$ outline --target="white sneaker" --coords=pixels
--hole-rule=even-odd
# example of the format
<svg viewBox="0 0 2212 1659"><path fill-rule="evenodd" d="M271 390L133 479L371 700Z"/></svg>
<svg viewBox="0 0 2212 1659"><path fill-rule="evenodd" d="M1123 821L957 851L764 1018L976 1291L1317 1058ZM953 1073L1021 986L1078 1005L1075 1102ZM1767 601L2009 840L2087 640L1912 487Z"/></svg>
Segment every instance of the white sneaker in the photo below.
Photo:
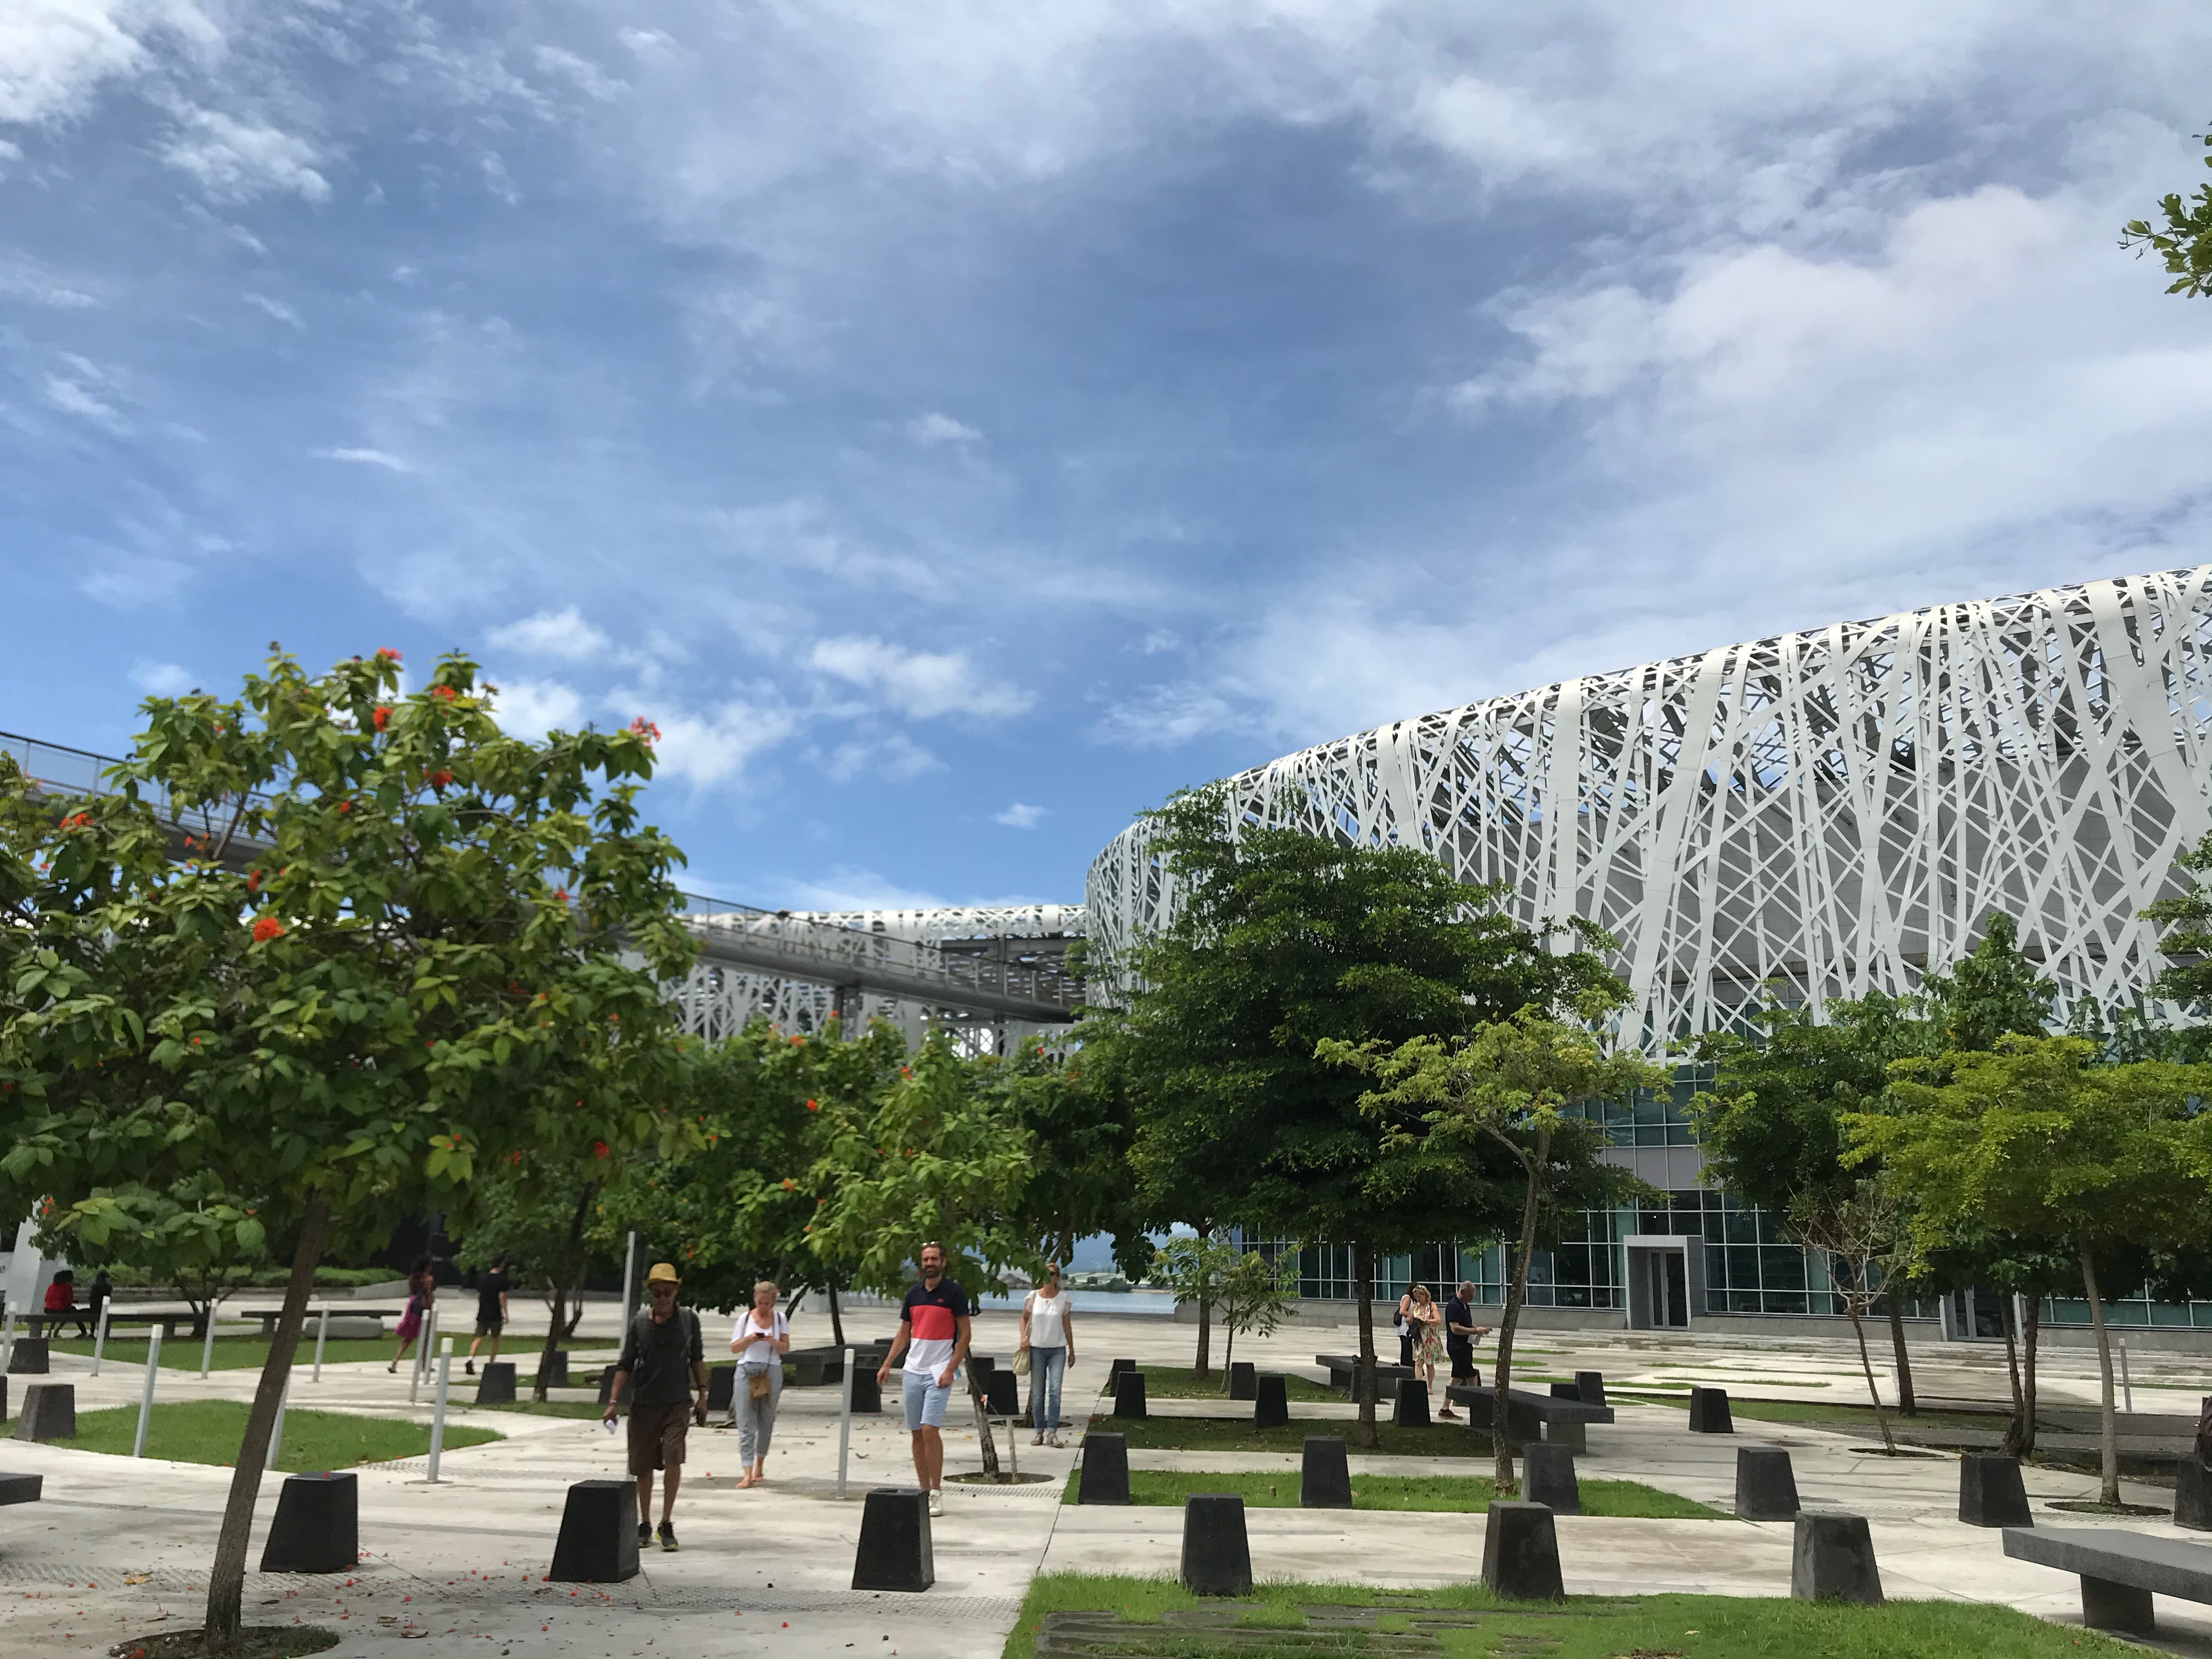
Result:
<svg viewBox="0 0 2212 1659"><path fill-rule="evenodd" d="M940 1492L933 1488L928 1494L927 1506L929 1514L933 1516L942 1516L944 1508Z"/></svg>

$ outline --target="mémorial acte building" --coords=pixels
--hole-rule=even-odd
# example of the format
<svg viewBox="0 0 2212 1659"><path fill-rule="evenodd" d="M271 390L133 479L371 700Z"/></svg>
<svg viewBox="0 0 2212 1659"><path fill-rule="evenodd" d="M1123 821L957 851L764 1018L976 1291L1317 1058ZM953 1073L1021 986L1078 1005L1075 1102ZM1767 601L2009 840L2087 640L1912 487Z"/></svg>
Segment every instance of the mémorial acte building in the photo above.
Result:
<svg viewBox="0 0 2212 1659"><path fill-rule="evenodd" d="M2158 965L2142 908L2172 888L2174 858L2212 827L2212 564L1945 605L1766 638L1408 718L1284 757L1228 781L1238 810L1331 838L1425 848L1462 879L1505 884L1523 921L1587 916L1613 934L1632 999L1624 1030L1648 1049L1735 1022L1765 994L1813 1008L1876 990L1903 994L1970 950L1987 915L2007 910L2068 1006L2086 995L2108 1009L2136 1002ZM1670 1195L1668 1209L1601 1212L1531 1263L1532 1320L1590 1325L1759 1325L1838 1314L1820 1256L1780 1239L1770 1218L1699 1183L1701 1158L1680 1108L1695 1082L1685 1078L1674 1097L1608 1110L1618 1160ZM1106 958L1171 914L1176 898L1138 823L1108 844L1087 872L1085 920L1094 957ZM1487 1301L1498 1299L1500 1251L1444 1243L1408 1257L1378 1258L1376 1291L1473 1279ZM2181 1305L2118 1302L2112 1317L2212 1346L2212 1302ZM1307 1297L1349 1297L1349 1249L1310 1246L1302 1265ZM1996 1312L1968 1292L1918 1310L1960 1337L1993 1332ZM2087 1316L2063 1300L2048 1310L2061 1327Z"/></svg>

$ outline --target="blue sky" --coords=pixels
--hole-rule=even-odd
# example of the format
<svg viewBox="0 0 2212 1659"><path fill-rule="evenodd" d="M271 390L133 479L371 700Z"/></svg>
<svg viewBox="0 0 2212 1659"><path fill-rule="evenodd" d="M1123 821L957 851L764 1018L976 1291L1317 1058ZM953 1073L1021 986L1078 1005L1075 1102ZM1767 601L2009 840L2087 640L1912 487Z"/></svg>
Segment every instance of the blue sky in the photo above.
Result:
<svg viewBox="0 0 2212 1659"><path fill-rule="evenodd" d="M1096 848L1167 791L1390 718L1793 626L2203 558L2212 453L2212 318L2115 249L2116 227L2169 189L2192 188L2212 11L2197 3L1731 3L1389 4L1357 0L434 5L366 0L15 0L0 16L0 520L9 624L0 728L113 749L147 692L232 684L274 639L313 662L380 647L478 655L518 725L655 719L667 735L653 804L707 892L775 906L1073 899Z"/></svg>

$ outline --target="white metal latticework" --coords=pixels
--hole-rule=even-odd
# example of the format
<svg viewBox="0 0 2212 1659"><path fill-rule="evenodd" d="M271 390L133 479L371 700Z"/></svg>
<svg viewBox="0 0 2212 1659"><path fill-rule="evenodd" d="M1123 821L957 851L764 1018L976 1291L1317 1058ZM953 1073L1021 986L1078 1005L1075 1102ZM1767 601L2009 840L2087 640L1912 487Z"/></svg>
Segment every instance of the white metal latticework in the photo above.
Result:
<svg viewBox="0 0 2212 1659"><path fill-rule="evenodd" d="M2211 827L2212 565L1923 610L1758 641L1412 718L1284 757L1231 780L1235 805L1247 821L1286 824L1352 843L1419 845L1468 881L1504 884L1512 913L1530 923L1581 915L1611 932L1634 1000L1624 1028L1647 1046L1728 1024L1766 986L1817 1011L1826 1000L1908 989L1969 949L1991 910L2008 910L2067 1001L2087 994L2107 1006L2135 1000L2155 968L2153 932L2136 913L2172 887L2173 859ZM1170 916L1176 899L1138 823L1101 852L1085 881L1095 963Z"/></svg>

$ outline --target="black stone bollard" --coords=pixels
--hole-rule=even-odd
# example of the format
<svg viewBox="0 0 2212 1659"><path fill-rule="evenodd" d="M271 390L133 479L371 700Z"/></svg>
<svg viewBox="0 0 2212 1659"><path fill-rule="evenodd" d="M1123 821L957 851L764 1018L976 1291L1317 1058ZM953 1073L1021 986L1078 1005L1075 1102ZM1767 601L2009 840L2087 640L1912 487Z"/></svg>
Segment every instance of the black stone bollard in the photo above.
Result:
<svg viewBox="0 0 2212 1659"><path fill-rule="evenodd" d="M1790 1452L1784 1448L1746 1446L1738 1448L1734 1511L1738 1518L1753 1521L1795 1520L1802 1511Z"/></svg>
<svg viewBox="0 0 2212 1659"><path fill-rule="evenodd" d="M1250 1594L1252 1575L1243 1498L1236 1494L1192 1494L1185 1500L1180 1574L1182 1585L1195 1595L1241 1596Z"/></svg>
<svg viewBox="0 0 2212 1659"><path fill-rule="evenodd" d="M2173 1517L2176 1525L2191 1530L2212 1531L2212 1470L2192 1455L2182 1458L2176 1465L2176 1494Z"/></svg>
<svg viewBox="0 0 2212 1659"><path fill-rule="evenodd" d="M1579 1401L1581 1398L1579 1385L1571 1382L1553 1382L1549 1386L1549 1395L1553 1398Z"/></svg>
<svg viewBox="0 0 2212 1659"><path fill-rule="evenodd" d="M708 1374L709 1410L727 1413L733 1408L734 1386L738 1366L733 1363L710 1366Z"/></svg>
<svg viewBox="0 0 2212 1659"><path fill-rule="evenodd" d="M599 1403L603 1407L610 1401L613 1380L618 1370L616 1366L611 1365L603 1369L600 1374L598 1386L599 1391Z"/></svg>
<svg viewBox="0 0 2212 1659"><path fill-rule="evenodd" d="M1401 1379L1397 1383L1392 1416L1393 1426L1419 1428L1430 1426L1428 1384L1417 1379Z"/></svg>
<svg viewBox="0 0 2212 1659"><path fill-rule="evenodd" d="M1115 1384L1114 1417L1143 1419L1147 1417L1145 1374L1141 1370L1129 1370L1121 1373Z"/></svg>
<svg viewBox="0 0 2212 1659"><path fill-rule="evenodd" d="M1019 1415L1022 1410L1019 1379L1010 1370L994 1370L985 1377L985 1398L987 1415L994 1418L1012 1419Z"/></svg>
<svg viewBox="0 0 2212 1659"><path fill-rule="evenodd" d="M569 1384L568 1350L556 1350L549 1355L541 1354L539 1360L539 1379L548 1387L566 1386Z"/></svg>
<svg viewBox="0 0 2212 1659"><path fill-rule="evenodd" d="M1255 1369L1252 1362L1233 1362L1229 1368L1227 1397L1233 1401L1248 1401L1255 1398Z"/></svg>
<svg viewBox="0 0 2212 1659"><path fill-rule="evenodd" d="M2032 1527L2033 1523L2019 1461L2013 1457L1968 1452L1961 1457L1958 1519L1965 1524L1985 1527Z"/></svg>
<svg viewBox="0 0 2212 1659"><path fill-rule="evenodd" d="M1801 1512L1797 1517L1793 1549L1791 1597L1806 1601L1835 1601L1863 1605L1880 1604L1884 1599L1867 1519L1856 1514Z"/></svg>
<svg viewBox="0 0 2212 1659"><path fill-rule="evenodd" d="M878 1487L866 1494L851 1586L854 1590L922 1592L934 1584L933 1553L927 1494L919 1488Z"/></svg>
<svg viewBox="0 0 2212 1659"><path fill-rule="evenodd" d="M1690 1391L1688 1430L1694 1433L1732 1434L1733 1427L1729 1397L1723 1388L1693 1386Z"/></svg>
<svg viewBox="0 0 2212 1659"><path fill-rule="evenodd" d="M1126 1436L1093 1431L1085 1435L1081 1443L1081 1455L1077 1499L1079 1505L1127 1505L1131 1502Z"/></svg>
<svg viewBox="0 0 2212 1659"><path fill-rule="evenodd" d="M43 1442L71 1439L76 1436L74 1384L68 1383L32 1383L26 1388L20 1415L13 1436L17 1440Z"/></svg>
<svg viewBox="0 0 2212 1659"><path fill-rule="evenodd" d="M5 1375L0 1373L0 1421L4 1421L9 1415L7 1394L8 1385Z"/></svg>
<svg viewBox="0 0 2212 1659"><path fill-rule="evenodd" d="M1574 1454L1564 1445L1539 1443L1523 1448L1522 1493L1528 1502L1544 1505L1555 1514L1578 1515L1582 1514Z"/></svg>
<svg viewBox="0 0 2212 1659"><path fill-rule="evenodd" d="M878 1381L874 1366L856 1363L853 1381L853 1409L854 1413L879 1413L883 1410L881 1385Z"/></svg>
<svg viewBox="0 0 2212 1659"><path fill-rule="evenodd" d="M0 1506L40 1501L42 1496L44 1474L0 1473Z"/></svg>
<svg viewBox="0 0 2212 1659"><path fill-rule="evenodd" d="M1105 1382L1105 1390L1110 1396L1115 1393L1120 1377L1124 1372L1136 1369L1136 1362L1130 1358L1115 1358L1110 1362L1109 1373Z"/></svg>
<svg viewBox="0 0 2212 1659"><path fill-rule="evenodd" d="M494 1361L486 1363L480 1374L474 1403L480 1406L514 1402L516 1399L516 1367L512 1362Z"/></svg>
<svg viewBox="0 0 2212 1659"><path fill-rule="evenodd" d="M555 1583L618 1583L637 1575L640 1570L635 1533L636 1505L635 1482L626 1480L587 1480L570 1484L549 1578Z"/></svg>
<svg viewBox="0 0 2212 1659"><path fill-rule="evenodd" d="M1340 1437L1309 1435L1304 1443L1299 1495L1300 1507L1351 1509L1353 1504L1346 1443Z"/></svg>
<svg viewBox="0 0 2212 1659"><path fill-rule="evenodd" d="M324 1473L291 1474L284 1480L259 1566L262 1572L326 1573L353 1570L358 1564L358 1483L355 1473Z"/></svg>
<svg viewBox="0 0 2212 1659"><path fill-rule="evenodd" d="M1577 1371L1575 1378L1580 1399L1585 1404L1602 1407L1607 1403L1602 1373L1598 1371Z"/></svg>
<svg viewBox="0 0 2212 1659"><path fill-rule="evenodd" d="M1553 1511L1541 1503L1499 1500L1489 1504L1486 1522L1481 1575L1484 1583L1502 1598L1518 1601L1565 1600Z"/></svg>
<svg viewBox="0 0 2212 1659"><path fill-rule="evenodd" d="M43 1338L25 1337L17 1340L10 1354L6 1371L10 1375L45 1375L49 1373L49 1340Z"/></svg>
<svg viewBox="0 0 2212 1659"><path fill-rule="evenodd" d="M1255 1374L1253 1421L1255 1426L1285 1426L1290 1420L1287 1405L1286 1379L1281 1373Z"/></svg>

